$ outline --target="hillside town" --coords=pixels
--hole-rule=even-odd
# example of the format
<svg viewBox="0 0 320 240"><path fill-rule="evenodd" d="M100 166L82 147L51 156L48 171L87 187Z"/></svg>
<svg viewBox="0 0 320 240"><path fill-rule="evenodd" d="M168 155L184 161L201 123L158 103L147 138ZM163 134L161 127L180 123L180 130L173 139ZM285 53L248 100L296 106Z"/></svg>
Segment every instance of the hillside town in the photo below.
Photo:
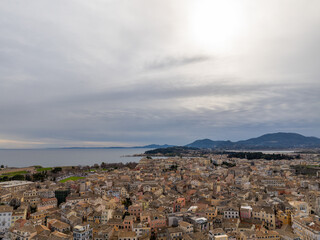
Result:
<svg viewBox="0 0 320 240"><path fill-rule="evenodd" d="M209 154L201 157L170 157L166 158L144 157L136 164L117 166L112 168L97 164L89 168L80 166L67 168L42 169L32 177L24 177L23 180L3 179L0 183L0 231L2 239L37 240L85 240L89 239L100 240L147 240L151 239L166 240L180 239L187 240L195 239L222 240L320 240L320 160L318 154L300 154L299 158L276 160L252 159L229 157L225 154ZM26 173L21 171L22 176Z"/></svg>

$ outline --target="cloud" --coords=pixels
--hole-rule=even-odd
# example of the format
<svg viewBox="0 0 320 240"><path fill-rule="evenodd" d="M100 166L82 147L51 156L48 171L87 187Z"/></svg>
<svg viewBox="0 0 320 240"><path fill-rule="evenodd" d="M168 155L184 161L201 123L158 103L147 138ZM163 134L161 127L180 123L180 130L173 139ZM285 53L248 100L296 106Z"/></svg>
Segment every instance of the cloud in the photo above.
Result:
<svg viewBox="0 0 320 240"><path fill-rule="evenodd" d="M178 67L202 62L211 60L211 58L207 56L203 55L196 55L198 56L174 57L168 57L156 59L151 62L147 64L146 69L149 70L163 70L169 68Z"/></svg>
<svg viewBox="0 0 320 240"><path fill-rule="evenodd" d="M194 1L151 1L145 0L123 1L54 1L33 0L28 2L0 1L0 117L0 147L17 145L37 146L42 144L56 146L91 144L121 144L132 145L154 143L185 144L197 138L227 139L234 140L252 137L266 132L289 131L320 137L320 100L319 43L319 2L311 0L306 4L296 1L285 1L280 5L273 0L258 4L253 1L242 1L241 8L244 17L245 27L235 39L230 39L218 49L214 46L208 47L197 44L189 29L192 20ZM216 29L208 27L203 30L204 37L214 37ZM221 27L220 34L225 33Z"/></svg>

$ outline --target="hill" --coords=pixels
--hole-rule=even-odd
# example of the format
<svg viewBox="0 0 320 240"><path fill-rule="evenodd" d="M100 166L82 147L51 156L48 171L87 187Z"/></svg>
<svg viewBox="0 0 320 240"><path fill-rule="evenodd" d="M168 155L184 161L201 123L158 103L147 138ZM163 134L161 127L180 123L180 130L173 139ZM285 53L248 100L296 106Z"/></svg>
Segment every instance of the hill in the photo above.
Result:
<svg viewBox="0 0 320 240"><path fill-rule="evenodd" d="M188 147L202 148L221 149L231 149L235 150L242 149L257 149L261 150L266 149L264 150L271 149L286 149L309 148L320 148L320 139L315 137L308 137L295 133L288 133L280 132L278 133L274 133L266 134L256 138L252 138L247 140L243 140L235 142L227 141L215 141L208 139L197 140L192 143L185 145Z"/></svg>

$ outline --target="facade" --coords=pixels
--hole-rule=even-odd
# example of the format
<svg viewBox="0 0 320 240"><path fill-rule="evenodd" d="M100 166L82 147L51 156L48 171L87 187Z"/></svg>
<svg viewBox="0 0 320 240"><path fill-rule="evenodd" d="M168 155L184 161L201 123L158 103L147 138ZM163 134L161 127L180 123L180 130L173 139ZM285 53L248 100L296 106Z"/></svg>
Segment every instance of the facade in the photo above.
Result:
<svg viewBox="0 0 320 240"><path fill-rule="evenodd" d="M193 233L194 231L193 225L187 222L183 221L181 221L180 223L179 221L179 226L184 233L189 234Z"/></svg>
<svg viewBox="0 0 320 240"><path fill-rule="evenodd" d="M11 192L14 192L26 190L26 189L31 187L34 186L34 183L29 181L19 181L15 180L13 181L1 182L0 185L0 189L4 189Z"/></svg>
<svg viewBox="0 0 320 240"><path fill-rule="evenodd" d="M140 217L140 214L142 211L143 210L141 205L135 204L137 205L133 205L129 206L128 211L130 214L131 215L133 215L137 217Z"/></svg>
<svg viewBox="0 0 320 240"><path fill-rule="evenodd" d="M12 219L13 208L10 206L6 205L2 205L1 207L0 205L0 231L1 233L5 232L9 229L11 225Z"/></svg>
<svg viewBox="0 0 320 240"><path fill-rule="evenodd" d="M37 206L38 211L45 210L52 208L58 207L57 206L58 202L56 198L42 198L40 202Z"/></svg>
<svg viewBox="0 0 320 240"><path fill-rule="evenodd" d="M228 219L239 218L239 210L233 208L229 208L225 210L224 213L224 218Z"/></svg>
<svg viewBox="0 0 320 240"><path fill-rule="evenodd" d="M137 234L135 232L123 231L119 231L118 234L118 240L138 240Z"/></svg>
<svg viewBox="0 0 320 240"><path fill-rule="evenodd" d="M250 219L252 215L252 207L248 206L241 206L240 211L240 215L241 219Z"/></svg>
<svg viewBox="0 0 320 240"><path fill-rule="evenodd" d="M13 225L15 222L16 221L19 219L26 219L27 215L27 208L20 208L22 207L18 208L17 210L13 210L11 221L11 225Z"/></svg>
<svg viewBox="0 0 320 240"><path fill-rule="evenodd" d="M85 224L81 225L78 225L73 228L73 240L88 240L93 239L93 234L92 229L89 224L85 225Z"/></svg>
<svg viewBox="0 0 320 240"><path fill-rule="evenodd" d="M12 240L29 240L36 236L37 232L34 226L26 225L22 227L17 229L14 228L9 231L9 238Z"/></svg>
<svg viewBox="0 0 320 240"><path fill-rule="evenodd" d="M263 207L265 208L257 207L253 207L252 210L252 218L255 219L262 221L268 229L275 229L276 225L276 219L274 211L269 207Z"/></svg>
<svg viewBox="0 0 320 240"><path fill-rule="evenodd" d="M294 233L298 235L301 239L306 240L320 240L320 224L317 223L313 218L309 217L297 217L299 216L295 217L294 216L292 226Z"/></svg>

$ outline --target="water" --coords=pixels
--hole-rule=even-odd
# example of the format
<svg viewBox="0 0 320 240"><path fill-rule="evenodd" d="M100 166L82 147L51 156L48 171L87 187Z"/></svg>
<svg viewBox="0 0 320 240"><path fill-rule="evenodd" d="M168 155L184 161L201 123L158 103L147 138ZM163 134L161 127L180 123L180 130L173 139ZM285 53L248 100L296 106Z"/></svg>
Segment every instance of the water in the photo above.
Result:
<svg viewBox="0 0 320 240"><path fill-rule="evenodd" d="M151 149L128 148L130 149L48 149L12 150L0 150L0 165L4 165L10 167L25 167L37 165L40 165L44 167L67 166L92 165L96 163L101 164L102 162L109 163L115 163L120 162L124 163L131 162L138 162L142 157L123 157L126 155L130 155L142 153Z"/></svg>

